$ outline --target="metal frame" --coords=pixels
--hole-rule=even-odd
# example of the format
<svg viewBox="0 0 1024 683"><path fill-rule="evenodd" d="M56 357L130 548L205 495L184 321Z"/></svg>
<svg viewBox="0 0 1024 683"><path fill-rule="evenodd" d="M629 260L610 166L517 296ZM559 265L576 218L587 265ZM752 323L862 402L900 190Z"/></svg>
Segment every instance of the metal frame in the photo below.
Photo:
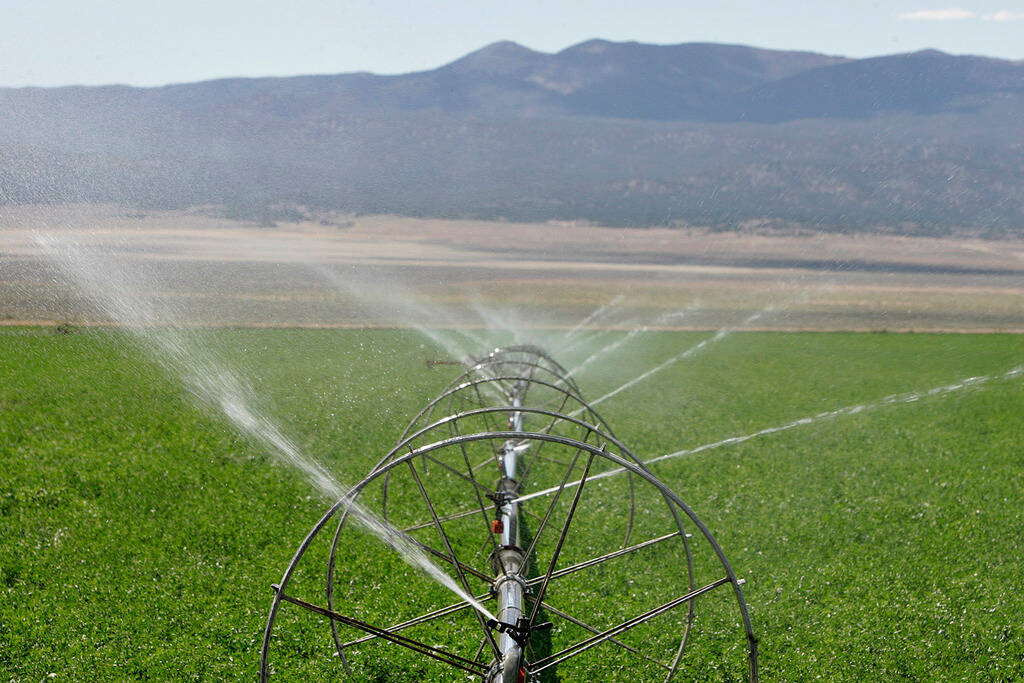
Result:
<svg viewBox="0 0 1024 683"><path fill-rule="evenodd" d="M397 443L365 477L329 508L301 543L275 590L261 650L260 681L270 677L269 656L276 619L282 603L289 603L327 618L338 657L345 671L350 671L346 650L375 640L390 642L494 683L534 680L556 666L570 666L573 658L605 642L663 669L667 683L679 672L694 622L696 598L731 584L746 643L749 680L758 680L757 647L741 585L713 535L690 508L646 467L618 438L580 394L579 388L561 365L536 346L501 348L474 362L411 420ZM402 503L414 497L422 502L423 518L405 523L399 533L445 566L465 592L483 602L496 601L496 618L487 619L464 599L395 622L372 623L339 612L336 581L342 534L351 518L350 509L371 486L381 488L380 511L388 520L389 494L397 476L403 476ZM562 579L638 552L651 552L665 543L678 543L687 564L675 596L611 625L595 625L550 601ZM572 525L589 478L596 479L611 469L628 473L629 488L624 540L617 548L559 566L564 543L579 530ZM331 542L326 571L325 606L287 593L289 583L313 542L336 516L338 521ZM685 625L668 662L620 638L630 630L686 604ZM405 634L467 612L472 611L481 639L475 655L467 656ZM639 488L664 500L671 532L632 543ZM521 507L523 488L536 468L563 473L542 516ZM479 540L491 548L487 567L481 569L452 537L450 526L479 515L486 530ZM542 615L586 634L561 651L537 653L531 646ZM439 510L425 480L430 474L473 490L459 508ZM720 569L720 575L698 585L689 526L696 530ZM477 475L489 462L496 464L497 484L488 486ZM520 533L522 512L539 522L525 539ZM362 631L364 635L344 642L338 624ZM542 559L540 542L557 532L557 542ZM567 499L572 499L561 523L552 523ZM441 543L414 538L432 532ZM485 590L473 591L469 579L480 582ZM539 422L541 429L527 429L526 421ZM503 430L494 424L500 417L508 419ZM483 394L491 394L497 400L489 405ZM442 404L449 412L436 417ZM583 476L572 478L580 465Z"/></svg>

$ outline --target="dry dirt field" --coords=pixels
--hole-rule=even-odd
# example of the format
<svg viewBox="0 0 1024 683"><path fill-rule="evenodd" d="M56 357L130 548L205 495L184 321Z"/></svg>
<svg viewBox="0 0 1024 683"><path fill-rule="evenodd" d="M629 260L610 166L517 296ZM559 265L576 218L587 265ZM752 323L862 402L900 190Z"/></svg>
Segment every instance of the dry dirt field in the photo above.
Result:
<svg viewBox="0 0 1024 683"><path fill-rule="evenodd" d="M561 223L528 224L373 216L263 226L214 217L210 211L142 212L114 206L5 207L0 213L0 321L12 324L28 322L101 324L110 317L91 302L81 278L103 278L112 272L161 310L173 311L176 322L222 325L344 326L400 325L483 326L493 311L518 318L518 325L557 329L573 326L599 306L615 300L615 309L591 321L594 327L716 328L925 331L1024 331L1024 241L833 235L775 235L663 229L620 229ZM70 279L53 261L88 254L90 268Z"/></svg>

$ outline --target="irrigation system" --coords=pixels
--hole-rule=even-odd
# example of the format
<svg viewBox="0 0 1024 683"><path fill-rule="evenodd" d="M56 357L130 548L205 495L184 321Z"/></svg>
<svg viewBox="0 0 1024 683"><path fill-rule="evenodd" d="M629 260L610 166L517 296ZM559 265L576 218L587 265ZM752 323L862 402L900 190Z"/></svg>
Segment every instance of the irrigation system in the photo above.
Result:
<svg viewBox="0 0 1024 683"><path fill-rule="evenodd" d="M464 371L414 417L393 447L364 478L327 510L301 543L275 590L261 652L260 680L333 650L342 680L359 668L363 673L409 671L412 680L465 680L466 676L489 683L571 680L662 680L720 669L746 671L750 681L758 680L757 645L739 579L712 534L693 511L634 455L584 398L568 372L540 347L508 346L464 363ZM460 590L448 590L359 530L355 506L371 510L409 546L430 558ZM550 493L521 500L530 490ZM321 646L311 645L327 626ZM595 476L616 469L624 476Z"/></svg>

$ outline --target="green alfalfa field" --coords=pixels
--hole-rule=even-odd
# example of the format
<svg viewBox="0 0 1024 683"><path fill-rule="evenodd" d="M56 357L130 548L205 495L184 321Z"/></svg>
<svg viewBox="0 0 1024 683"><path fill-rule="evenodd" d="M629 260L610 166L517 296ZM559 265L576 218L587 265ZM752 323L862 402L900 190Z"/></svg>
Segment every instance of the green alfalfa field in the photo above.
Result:
<svg viewBox="0 0 1024 683"><path fill-rule="evenodd" d="M602 403L602 415L641 457L696 447L859 404L867 407L660 463L653 468L702 517L742 578L760 650L763 680L1016 680L1024 678L1024 601L1021 542L1024 531L1024 374L1006 374L1024 363L1024 337L1011 335L784 333L735 333ZM10 327L0 331L0 676L10 681L255 680L263 627L276 583L301 539L328 505L309 484L191 398L185 386L113 330ZM445 354L413 332L387 330L279 330L223 329L196 333L247 377L258 404L306 451L346 482L356 481L391 446L408 420L454 376L458 368L425 364ZM588 367L577 379L584 394L593 399L711 335L697 332L651 332ZM324 623L311 618L284 630L275 646L275 680L329 680L342 678ZM720 646L704 646L698 618L689 665L678 680L737 680L747 671L740 638ZM417 680L417 665L380 647L360 660L354 681ZM559 359L568 367L615 337L611 332ZM645 680L645 675L617 667L604 680ZM366 557L370 566L394 561L382 545ZM926 393L972 377L982 377L954 390Z"/></svg>

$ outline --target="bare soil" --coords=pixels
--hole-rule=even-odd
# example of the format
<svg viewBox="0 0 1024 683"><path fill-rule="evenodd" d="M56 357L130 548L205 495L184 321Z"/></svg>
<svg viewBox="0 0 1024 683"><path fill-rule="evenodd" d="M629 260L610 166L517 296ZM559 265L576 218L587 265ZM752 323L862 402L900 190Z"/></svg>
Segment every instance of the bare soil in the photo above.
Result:
<svg viewBox="0 0 1024 683"><path fill-rule="evenodd" d="M0 323L13 324L65 321L93 323L105 320L76 284L62 279L34 238L40 231L55 234L59 243L112 255L129 269L145 275L146 296L170 302L194 324L337 326L401 325L409 313L406 299L447 310L439 325L480 325L480 317L464 312L475 303L516 311L526 326L571 327L593 309L623 294L618 315L594 320L597 327L627 327L674 310L691 309L684 319L663 321L658 327L705 329L737 325L755 310L774 309L748 327L767 329L965 331L1024 331L1024 242L866 235L729 233L676 229L621 229L569 223L526 224L378 216L260 226L216 217L206 210L144 213L116 206L68 205L52 207L7 207L0 215Z"/></svg>

